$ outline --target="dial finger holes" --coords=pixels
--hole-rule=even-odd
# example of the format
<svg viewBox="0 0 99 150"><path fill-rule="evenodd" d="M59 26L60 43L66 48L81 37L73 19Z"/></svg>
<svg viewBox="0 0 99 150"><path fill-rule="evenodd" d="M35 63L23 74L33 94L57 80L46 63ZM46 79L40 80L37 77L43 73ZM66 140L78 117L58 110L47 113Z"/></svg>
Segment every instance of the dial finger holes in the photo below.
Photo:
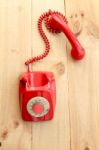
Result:
<svg viewBox="0 0 99 150"><path fill-rule="evenodd" d="M50 107L49 103L47 99L43 97L35 97L31 99L30 100L27 104L27 110L30 115L36 117L41 117L45 115L49 112Z"/></svg>

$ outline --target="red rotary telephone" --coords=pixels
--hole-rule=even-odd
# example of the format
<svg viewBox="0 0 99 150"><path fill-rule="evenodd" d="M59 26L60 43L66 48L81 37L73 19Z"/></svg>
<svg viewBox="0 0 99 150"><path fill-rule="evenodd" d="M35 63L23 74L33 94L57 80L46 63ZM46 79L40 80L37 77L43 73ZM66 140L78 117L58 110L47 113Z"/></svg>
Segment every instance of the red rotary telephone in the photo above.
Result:
<svg viewBox="0 0 99 150"><path fill-rule="evenodd" d="M49 10L49 11L40 16L39 20L38 21L38 26L39 32L44 41L46 46L45 48L45 52L39 56L33 58L26 61L25 64L26 65L28 66L28 71L20 76L19 91L19 100L22 116L22 118L26 121L40 121L51 120L53 117L55 108L56 98L56 93L55 80L54 76L52 72L43 72L39 71L33 72L30 71L30 64L40 60L47 56L50 50L50 44L48 39L46 35L43 30L42 26L42 22L45 21L46 26L49 31L53 33L58 33L63 32L66 36L70 42L72 46L71 55L74 59L79 60L83 58L85 54L85 50L84 49L79 42L75 36L68 27L66 18L61 13Z"/></svg>

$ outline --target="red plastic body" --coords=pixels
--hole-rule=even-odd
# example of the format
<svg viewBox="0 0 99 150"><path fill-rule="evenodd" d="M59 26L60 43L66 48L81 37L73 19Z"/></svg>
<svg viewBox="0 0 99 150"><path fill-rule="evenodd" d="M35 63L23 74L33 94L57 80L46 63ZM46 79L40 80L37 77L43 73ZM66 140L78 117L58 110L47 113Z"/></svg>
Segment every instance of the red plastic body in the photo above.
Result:
<svg viewBox="0 0 99 150"><path fill-rule="evenodd" d="M74 59L79 60L83 58L85 54L85 50L84 49L79 42L73 33L68 26L69 25L65 22L64 21L62 17L58 14L52 14L49 20L49 24L52 29L57 30L61 30L66 36L70 42L72 46L71 54Z"/></svg>
<svg viewBox="0 0 99 150"><path fill-rule="evenodd" d="M52 72L26 72L28 73L24 73L20 76L19 93L19 101L21 109L22 117L25 121L42 121L51 120L53 118L54 114L55 105L56 101L56 91L55 80ZM44 103L45 108L45 112L41 112L44 111L43 105ZM32 114L32 108L33 110L35 115ZM32 104L35 102L35 105ZM33 109L32 106L30 105L34 105L33 106ZM45 115L42 114L46 113L45 114ZM37 117L35 116L36 114L37 116ZM30 113L28 112L30 111ZM29 111L28 110L29 108Z"/></svg>

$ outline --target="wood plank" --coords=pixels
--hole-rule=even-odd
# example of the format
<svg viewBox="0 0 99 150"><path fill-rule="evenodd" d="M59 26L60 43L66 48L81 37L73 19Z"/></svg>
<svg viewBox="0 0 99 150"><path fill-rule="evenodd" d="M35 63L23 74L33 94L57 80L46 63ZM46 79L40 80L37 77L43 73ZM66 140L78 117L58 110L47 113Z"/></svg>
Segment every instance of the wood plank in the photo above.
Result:
<svg viewBox="0 0 99 150"><path fill-rule="evenodd" d="M33 123L32 128L32 149L35 150L40 150L38 149L45 150L51 150L49 149L58 150L63 150L64 148L68 150L70 149L69 140L70 140L69 133L69 118L68 99L68 87L67 74L66 45L66 40L63 34L55 35L46 31L47 35L49 38L51 45L51 51L48 57L41 61L33 65L33 70L53 71L55 75L56 79L57 89L57 99L56 103L57 103L55 111L55 116L53 120L51 121L37 123ZM40 15L44 12L50 10L48 9L57 10L64 14L65 13L64 6L64 1L62 0L53 0L47 1L49 0L45 1L32 1L32 42L33 56L35 56L42 53L44 49L44 45L42 40L38 32L37 25L37 21Z"/></svg>
<svg viewBox="0 0 99 150"><path fill-rule="evenodd" d="M31 56L31 18L30 14L31 10L31 1L29 0L24 1L22 0L11 0L10 2L5 0L1 0L0 3L0 58L0 109L0 149L3 150L19 150L24 150L31 149L31 123L26 123L22 121L20 113L19 104L18 91L19 81L18 79L21 72L25 71L24 61L27 57Z"/></svg>
<svg viewBox="0 0 99 150"><path fill-rule="evenodd" d="M86 56L82 61L78 62L73 61L70 57L69 55L68 60L68 70L69 94L70 119L70 124L71 128L70 130L71 136L70 134L71 148L73 150L99 150L99 99L98 101L99 95L99 79L98 81L99 71L98 67L99 65L99 54L98 56L99 50L99 28L97 25L98 19L97 14L99 14L99 11L97 5L98 4L97 0L87 0L89 1L83 0L65 0L66 2L66 14L69 21L69 24L73 31L74 32L78 35L77 37L80 41L84 47L86 51ZM70 47L68 43L68 54L70 53L69 51Z"/></svg>

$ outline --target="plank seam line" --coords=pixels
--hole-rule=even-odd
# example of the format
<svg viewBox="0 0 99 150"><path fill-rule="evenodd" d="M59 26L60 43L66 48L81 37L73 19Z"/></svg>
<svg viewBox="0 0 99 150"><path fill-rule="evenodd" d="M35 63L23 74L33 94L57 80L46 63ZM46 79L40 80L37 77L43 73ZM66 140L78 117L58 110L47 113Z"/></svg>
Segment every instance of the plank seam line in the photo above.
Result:
<svg viewBox="0 0 99 150"><path fill-rule="evenodd" d="M69 135L70 141L70 150L72 150L71 139L71 121L70 114L70 110L69 97L68 99L68 103L69 117L69 125L70 131L69 130L70 133L70 137ZM67 60L66 58L67 64L67 76L68 90L68 96L69 94L69 84L68 71L68 58L67 45L67 41L66 43L66 48ZM66 1L64 0L64 5L65 17L66 15Z"/></svg>

